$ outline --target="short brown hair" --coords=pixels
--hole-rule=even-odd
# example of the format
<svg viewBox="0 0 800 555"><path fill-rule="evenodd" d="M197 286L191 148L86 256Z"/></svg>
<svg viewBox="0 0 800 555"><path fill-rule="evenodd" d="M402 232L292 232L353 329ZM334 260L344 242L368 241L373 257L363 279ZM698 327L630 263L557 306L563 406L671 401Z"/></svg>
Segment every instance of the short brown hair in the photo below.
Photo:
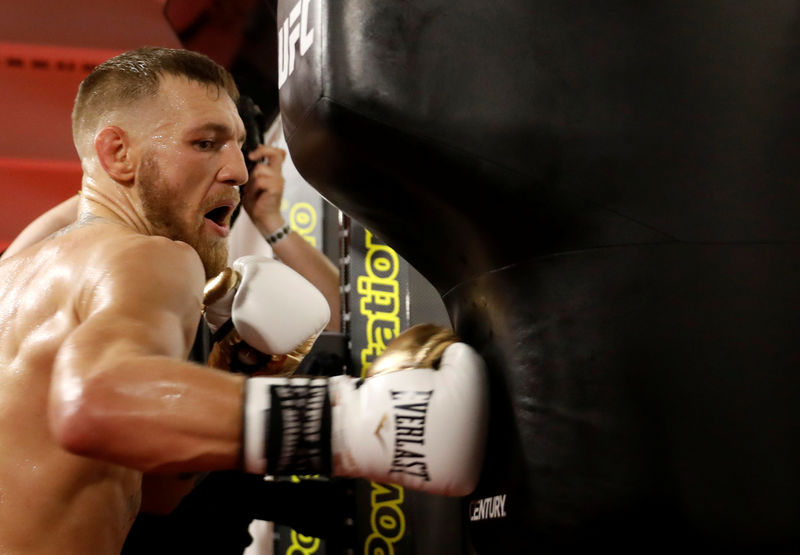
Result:
<svg viewBox="0 0 800 555"><path fill-rule="evenodd" d="M239 93L232 76L226 69L207 56L189 50L158 47L141 47L118 55L100 64L82 81L77 94L72 113L73 138L80 152L79 138L82 133L97 124L100 117L110 110L157 94L161 78L166 75L183 76L190 80L216 87L227 92L234 102L238 101Z"/></svg>

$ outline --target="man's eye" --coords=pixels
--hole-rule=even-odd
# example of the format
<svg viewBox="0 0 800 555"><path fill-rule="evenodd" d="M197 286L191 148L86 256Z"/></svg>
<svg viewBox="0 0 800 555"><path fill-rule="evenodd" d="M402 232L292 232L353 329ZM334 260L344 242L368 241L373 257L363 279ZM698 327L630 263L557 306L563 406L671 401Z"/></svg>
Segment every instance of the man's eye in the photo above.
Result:
<svg viewBox="0 0 800 555"><path fill-rule="evenodd" d="M210 150L214 147L214 143L215 144L213 140L200 140L195 142L196 147L201 150L205 151L206 150Z"/></svg>

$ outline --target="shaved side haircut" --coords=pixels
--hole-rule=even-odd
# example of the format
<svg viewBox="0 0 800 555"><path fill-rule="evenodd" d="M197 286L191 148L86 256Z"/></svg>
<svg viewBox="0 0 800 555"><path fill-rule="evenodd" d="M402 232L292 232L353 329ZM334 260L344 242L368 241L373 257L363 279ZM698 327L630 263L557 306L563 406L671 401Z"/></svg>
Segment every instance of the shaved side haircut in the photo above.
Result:
<svg viewBox="0 0 800 555"><path fill-rule="evenodd" d="M216 89L218 93L225 91L235 103L239 99L239 93L233 78L227 70L207 56L189 50L157 47L144 47L115 56L99 65L82 81L77 94L72 113L73 139L80 156L85 156L81 151L82 137L88 132L94 132L103 116L114 110L126 107L142 99L156 96L161 80L166 74L181 77L204 84Z"/></svg>

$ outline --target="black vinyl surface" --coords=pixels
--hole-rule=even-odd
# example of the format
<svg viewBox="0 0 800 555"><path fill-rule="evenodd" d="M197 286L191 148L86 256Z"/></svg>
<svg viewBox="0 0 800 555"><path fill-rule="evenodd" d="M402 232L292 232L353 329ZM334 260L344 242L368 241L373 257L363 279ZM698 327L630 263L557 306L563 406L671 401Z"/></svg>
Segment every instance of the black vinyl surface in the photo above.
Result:
<svg viewBox="0 0 800 555"><path fill-rule="evenodd" d="M491 372L493 408L489 450L479 489L465 502L464 519L469 519L476 501L505 495L505 515L469 522L479 553L564 551L571 548L632 547L646 552L725 551L779 552L800 549L800 321L800 1L670 2L442 1L303 1L315 39L279 92L290 155L303 176L331 202L375 232L427 278L443 296L457 332L485 356ZM279 26L296 2L278 2Z"/></svg>

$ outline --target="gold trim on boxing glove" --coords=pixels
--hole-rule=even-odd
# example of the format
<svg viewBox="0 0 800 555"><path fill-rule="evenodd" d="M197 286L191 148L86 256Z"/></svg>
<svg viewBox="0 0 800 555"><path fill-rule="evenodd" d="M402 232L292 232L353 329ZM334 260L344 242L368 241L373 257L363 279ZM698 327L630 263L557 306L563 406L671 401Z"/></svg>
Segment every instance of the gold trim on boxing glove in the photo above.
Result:
<svg viewBox="0 0 800 555"><path fill-rule="evenodd" d="M239 334L235 329L231 328L224 336L213 341L213 345L209 354L207 364L211 367L231 372L244 374L251 377L255 376L286 377L293 375L302 360L310 351L316 339L316 335L309 338L291 352L287 354L278 355L263 353L252 347L242 340Z"/></svg>
<svg viewBox="0 0 800 555"><path fill-rule="evenodd" d="M238 286L241 277L238 272L229 267L227 267L216 276L208 280L204 288L203 311L208 306L220 300L232 289Z"/></svg>
<svg viewBox="0 0 800 555"><path fill-rule="evenodd" d="M429 368L438 369L439 363L444 350L450 345L458 341L458 337L449 329L433 324L420 324L411 327L396 337L376 359L367 371L366 377L370 377L380 374L415 368Z"/></svg>

